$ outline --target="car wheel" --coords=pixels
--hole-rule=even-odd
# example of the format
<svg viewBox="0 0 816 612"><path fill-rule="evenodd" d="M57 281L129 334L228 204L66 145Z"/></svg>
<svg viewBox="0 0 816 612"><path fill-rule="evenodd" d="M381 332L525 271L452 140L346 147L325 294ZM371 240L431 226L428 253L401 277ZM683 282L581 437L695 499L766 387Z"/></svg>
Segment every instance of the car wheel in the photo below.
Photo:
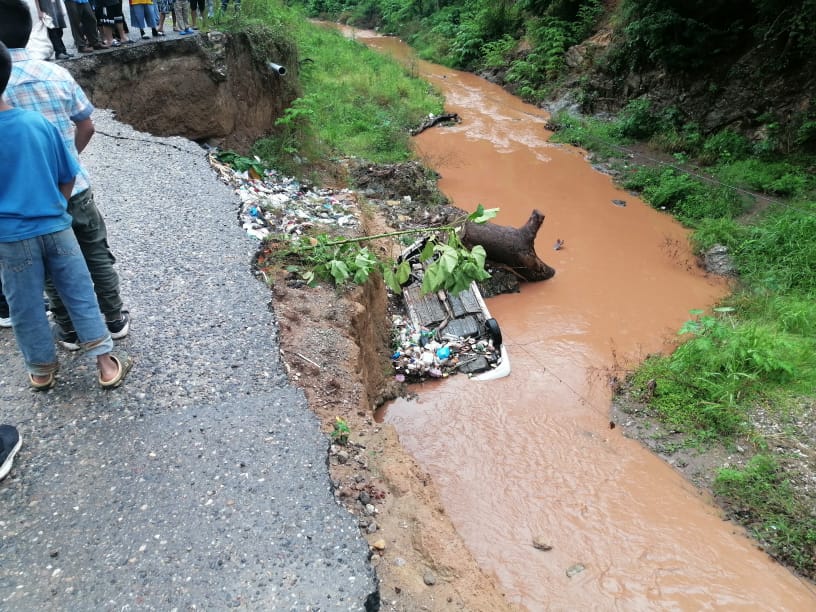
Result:
<svg viewBox="0 0 816 612"><path fill-rule="evenodd" d="M494 317L485 321L485 326L490 336L493 341L494 346L497 350L501 347L502 343L502 334L498 323Z"/></svg>

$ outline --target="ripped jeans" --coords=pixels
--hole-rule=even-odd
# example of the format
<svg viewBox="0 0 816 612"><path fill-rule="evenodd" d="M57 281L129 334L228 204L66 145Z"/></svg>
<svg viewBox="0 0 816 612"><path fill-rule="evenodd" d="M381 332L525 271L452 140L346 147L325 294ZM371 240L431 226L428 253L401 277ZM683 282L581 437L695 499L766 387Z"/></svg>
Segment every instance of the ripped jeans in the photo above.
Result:
<svg viewBox="0 0 816 612"><path fill-rule="evenodd" d="M0 242L0 274L3 290L9 305L14 334L25 361L28 373L41 376L56 371L58 365L55 345L43 305L43 294L46 276L50 275L70 315L81 343L88 355L97 356L112 352L113 342L99 308L89 272L73 231L69 229L15 242Z"/></svg>

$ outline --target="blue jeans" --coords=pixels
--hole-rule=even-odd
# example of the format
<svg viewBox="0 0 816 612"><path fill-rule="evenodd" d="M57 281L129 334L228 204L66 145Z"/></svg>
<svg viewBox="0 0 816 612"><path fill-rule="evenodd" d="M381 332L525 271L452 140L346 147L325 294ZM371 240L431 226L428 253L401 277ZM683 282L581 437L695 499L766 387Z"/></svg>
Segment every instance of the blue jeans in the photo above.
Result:
<svg viewBox="0 0 816 612"><path fill-rule="evenodd" d="M0 242L0 275L5 296L9 304L14 334L30 374L42 376L55 371L58 366L55 345L43 305L43 293L46 275L50 275L70 315L81 343L89 355L97 356L112 352L113 343L99 308L90 274L72 229L14 242Z"/></svg>
<svg viewBox="0 0 816 612"><path fill-rule="evenodd" d="M72 218L72 229L80 246L93 281L95 291L100 309L107 320L118 320L121 316L122 301L119 290L119 278L113 266L116 260L108 244L106 225L103 217L96 205L92 189L88 189L74 195L69 199L67 209ZM52 283L46 282L46 289L54 319L64 331L72 331L74 327L68 313Z"/></svg>

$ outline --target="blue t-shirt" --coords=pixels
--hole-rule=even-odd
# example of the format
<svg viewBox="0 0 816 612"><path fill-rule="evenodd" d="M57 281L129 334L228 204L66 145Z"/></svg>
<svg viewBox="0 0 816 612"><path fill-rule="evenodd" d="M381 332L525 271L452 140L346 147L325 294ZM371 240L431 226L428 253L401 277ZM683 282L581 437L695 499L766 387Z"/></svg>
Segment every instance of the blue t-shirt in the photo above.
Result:
<svg viewBox="0 0 816 612"><path fill-rule="evenodd" d="M64 230L71 226L72 219L67 212L67 202L57 185L69 183L79 171L78 163L65 147L59 130L38 112L13 108L0 113L0 242L13 242Z"/></svg>

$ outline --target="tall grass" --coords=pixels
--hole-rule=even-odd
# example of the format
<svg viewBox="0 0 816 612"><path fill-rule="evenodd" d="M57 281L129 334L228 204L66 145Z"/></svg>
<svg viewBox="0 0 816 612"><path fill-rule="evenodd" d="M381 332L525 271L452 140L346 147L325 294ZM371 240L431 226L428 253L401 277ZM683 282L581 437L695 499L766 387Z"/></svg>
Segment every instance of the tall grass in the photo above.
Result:
<svg viewBox="0 0 816 612"><path fill-rule="evenodd" d="M436 90L396 61L345 37L336 30L313 23L296 7L286 6L278 0L244 0L240 17L224 18L233 27L245 27L247 23L259 22L284 27L297 46L299 59L298 73L303 94L279 120L276 134L255 144L254 152L276 166L297 171L297 166L318 163L327 158L354 156L381 163L399 162L413 157L408 133L430 113L440 113L443 107L443 99Z"/></svg>

